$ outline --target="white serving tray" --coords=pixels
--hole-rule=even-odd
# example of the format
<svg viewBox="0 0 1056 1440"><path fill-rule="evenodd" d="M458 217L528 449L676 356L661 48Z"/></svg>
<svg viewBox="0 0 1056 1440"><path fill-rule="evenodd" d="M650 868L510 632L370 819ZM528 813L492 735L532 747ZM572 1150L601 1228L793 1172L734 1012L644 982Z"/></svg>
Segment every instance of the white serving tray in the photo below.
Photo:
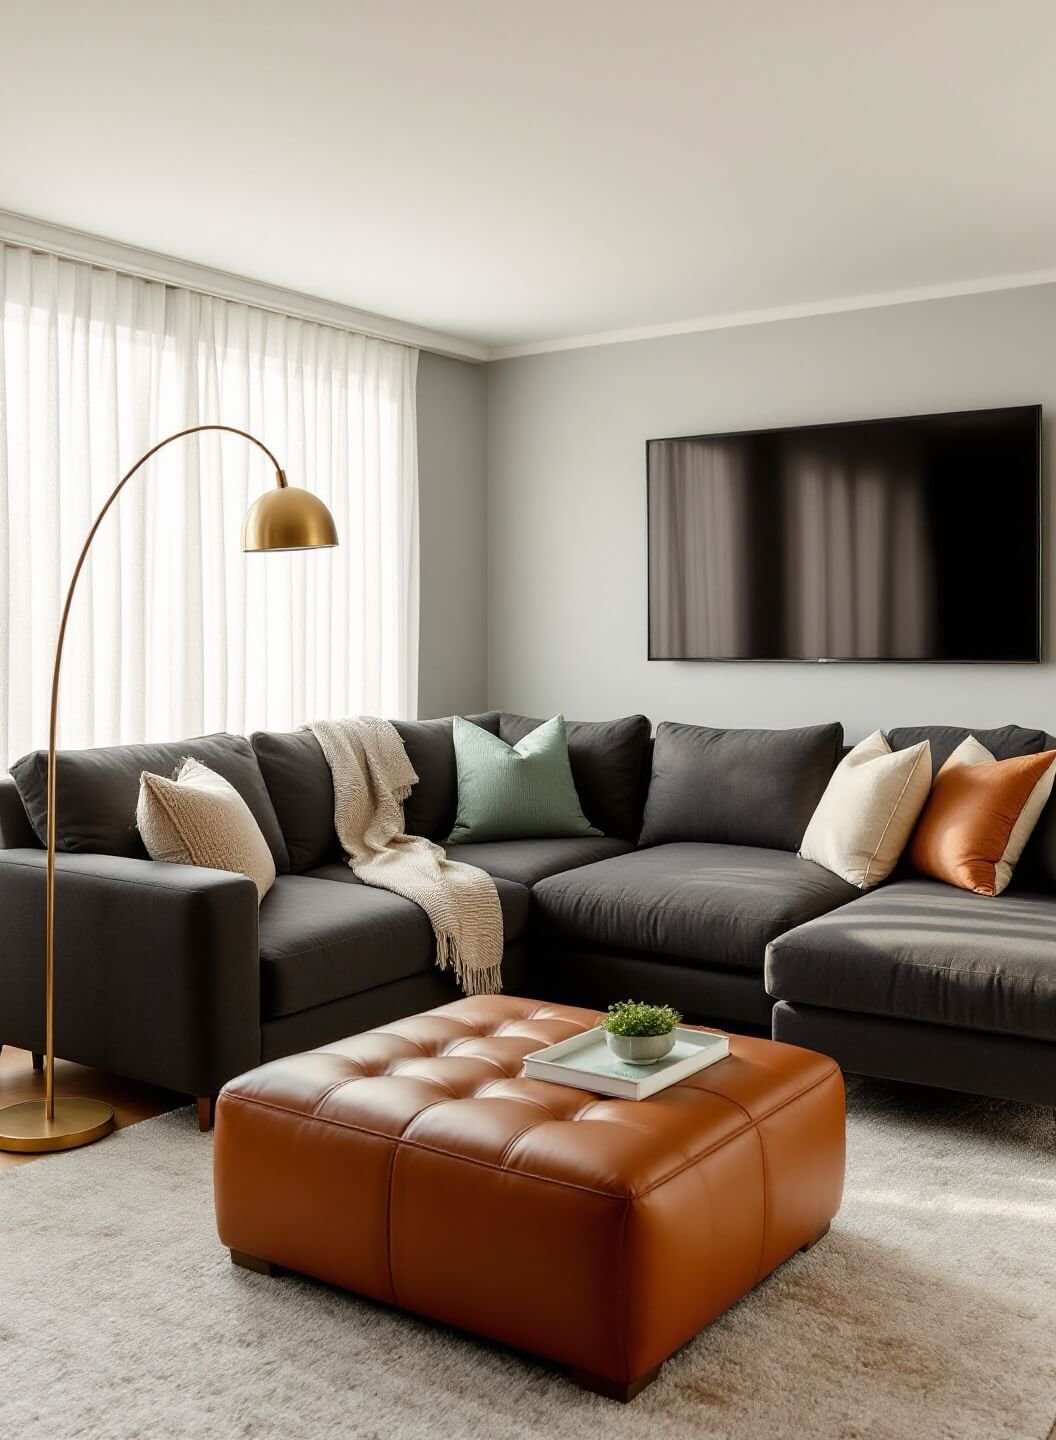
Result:
<svg viewBox="0 0 1056 1440"><path fill-rule="evenodd" d="M524 1058L524 1075L528 1078L543 1080L631 1100L641 1100L673 1085L729 1055L729 1037L724 1034L711 1033L680 1026L675 1030L676 1044L666 1057L649 1066L631 1065L615 1057L609 1049L602 1029L598 1027L528 1055Z"/></svg>

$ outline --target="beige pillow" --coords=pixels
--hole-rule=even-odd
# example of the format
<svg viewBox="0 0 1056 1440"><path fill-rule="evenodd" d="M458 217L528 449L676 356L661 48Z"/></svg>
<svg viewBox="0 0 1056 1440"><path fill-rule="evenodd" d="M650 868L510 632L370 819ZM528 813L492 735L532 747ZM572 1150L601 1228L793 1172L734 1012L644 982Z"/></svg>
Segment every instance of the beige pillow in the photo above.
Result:
<svg viewBox="0 0 1056 1440"><path fill-rule="evenodd" d="M835 770L805 832L799 854L837 874L864 891L874 887L888 877L896 865L928 797L932 779L930 745L926 740L900 751L893 751L879 729L852 749Z"/></svg>
<svg viewBox="0 0 1056 1440"><path fill-rule="evenodd" d="M248 805L228 781L193 758L186 758L172 780L147 772L142 772L137 810L137 823L145 846L152 860L199 866L244 874L254 881L261 900L274 883L276 873L273 855Z"/></svg>

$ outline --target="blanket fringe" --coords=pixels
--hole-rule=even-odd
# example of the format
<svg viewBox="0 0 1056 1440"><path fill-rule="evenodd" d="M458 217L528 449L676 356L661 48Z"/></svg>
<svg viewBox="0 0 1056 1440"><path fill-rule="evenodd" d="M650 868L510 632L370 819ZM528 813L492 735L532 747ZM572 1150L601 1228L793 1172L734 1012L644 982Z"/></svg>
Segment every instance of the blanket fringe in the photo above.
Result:
<svg viewBox="0 0 1056 1440"><path fill-rule="evenodd" d="M502 990L501 959L494 964L480 967L466 966L458 940L450 933L437 933L436 964L441 971L451 969L465 996L499 994Z"/></svg>

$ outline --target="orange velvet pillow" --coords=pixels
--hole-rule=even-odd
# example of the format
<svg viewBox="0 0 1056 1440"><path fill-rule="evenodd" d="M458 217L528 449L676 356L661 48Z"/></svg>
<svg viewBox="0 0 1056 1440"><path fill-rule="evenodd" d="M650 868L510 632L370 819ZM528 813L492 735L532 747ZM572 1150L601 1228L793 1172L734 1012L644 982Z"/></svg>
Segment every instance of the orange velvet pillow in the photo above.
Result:
<svg viewBox="0 0 1056 1440"><path fill-rule="evenodd" d="M1011 880L1011 874L1052 787L1056 750L996 761L972 738L958 748L935 777L928 799L912 837L908 851L910 863L917 871L955 886L990 896L1000 894Z"/></svg>

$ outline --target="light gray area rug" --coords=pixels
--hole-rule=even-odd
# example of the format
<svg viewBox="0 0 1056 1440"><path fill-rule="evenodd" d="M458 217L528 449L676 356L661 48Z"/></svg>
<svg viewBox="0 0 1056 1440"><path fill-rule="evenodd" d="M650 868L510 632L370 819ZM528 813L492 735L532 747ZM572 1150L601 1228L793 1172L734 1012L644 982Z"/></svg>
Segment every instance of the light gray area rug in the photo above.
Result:
<svg viewBox="0 0 1056 1440"><path fill-rule="evenodd" d="M124 1131L89 1150L36 1162L0 1178L0 1420L5 1434L30 1440L315 1440L352 1436L394 1440L551 1440L674 1440L802 1440L1046 1440L1056 1419L1056 1119L1052 1112L855 1081L850 1098L848 1186L844 1206L827 1240L792 1261L668 1363L659 1381L628 1407L587 1396L544 1365L292 1276L273 1281L232 1267L216 1239L211 1208L211 1147L186 1110Z"/></svg>

